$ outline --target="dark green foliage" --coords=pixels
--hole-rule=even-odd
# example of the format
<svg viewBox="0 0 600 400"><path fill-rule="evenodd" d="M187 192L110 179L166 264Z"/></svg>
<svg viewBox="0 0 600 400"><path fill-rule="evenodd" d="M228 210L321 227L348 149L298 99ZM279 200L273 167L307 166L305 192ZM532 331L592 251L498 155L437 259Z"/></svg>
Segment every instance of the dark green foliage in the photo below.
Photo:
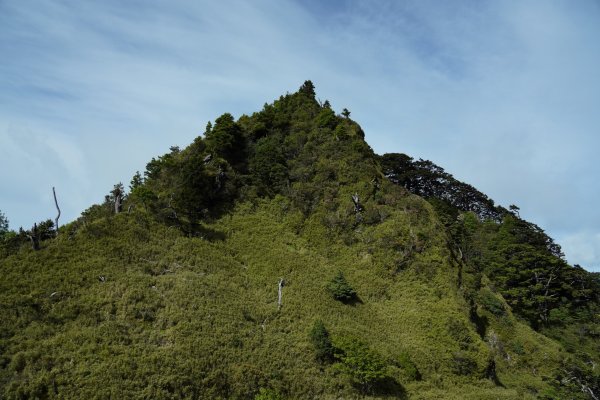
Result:
<svg viewBox="0 0 600 400"><path fill-rule="evenodd" d="M148 186L144 185L140 185L132 188L129 198L130 203L134 204L139 203L147 210L148 206L157 200L157 196Z"/></svg>
<svg viewBox="0 0 600 400"><path fill-rule="evenodd" d="M38 250L40 249L43 242L47 241L56 237L56 232L53 220L48 219L35 224L31 229L27 230L20 228L18 232L12 231L7 231L4 235L0 236L0 258L5 257L16 252L24 246Z"/></svg>
<svg viewBox="0 0 600 400"><path fill-rule="evenodd" d="M173 212L172 218L179 218L178 214L184 214L187 219L190 223L194 223L202 218L204 210L208 208L212 200L217 189L216 177L206 168L204 160L204 153L200 151L193 145L177 162L173 177L170 203L166 206L172 208Z"/></svg>
<svg viewBox="0 0 600 400"><path fill-rule="evenodd" d="M9 228L9 222L5 215L0 211L0 240L4 238L4 237L9 231L8 226Z"/></svg>
<svg viewBox="0 0 600 400"><path fill-rule="evenodd" d="M397 360L397 365L401 368L404 375L410 380L414 380L416 381L421 380L422 377L416 365L412 360L409 354L405 352L400 354Z"/></svg>
<svg viewBox="0 0 600 400"><path fill-rule="evenodd" d="M236 169L243 169L246 164L245 154L246 150L246 146L245 139L243 135L241 127L235 122L233 117L230 113L225 113L215 120L214 126L206 132L205 140L208 152L216 156L221 157Z"/></svg>
<svg viewBox="0 0 600 400"><path fill-rule="evenodd" d="M556 398L589 399L593 399L592 394L595 396L600 392L600 375L594 361L590 359L588 355L582 354L576 359L573 357L567 357L562 360L560 369L554 378L552 383L556 391Z"/></svg>
<svg viewBox="0 0 600 400"><path fill-rule="evenodd" d="M315 97L315 88L313 83L309 80L306 80L303 85L300 87L299 92L300 93L310 97L313 98Z"/></svg>
<svg viewBox="0 0 600 400"><path fill-rule="evenodd" d="M125 201L126 193L123 185L120 181L118 184L114 185L113 189L110 191L109 195L105 197L105 203L112 206L115 213L122 211L122 206L124 199Z"/></svg>
<svg viewBox="0 0 600 400"><path fill-rule="evenodd" d="M37 224L38 237L40 241L50 240L56 236L56 232L54 222L50 219L45 220Z"/></svg>
<svg viewBox="0 0 600 400"><path fill-rule="evenodd" d="M456 374L461 375L470 375L474 374L477 370L477 363L466 351L460 351L453 354L453 370Z"/></svg>
<svg viewBox="0 0 600 400"><path fill-rule="evenodd" d="M342 338L337 345L335 357L340 361L340 369L348 375L352 382L364 392L369 393L375 391L378 385L382 384L388 376L386 368L386 364L380 355L374 351L370 349L368 345L354 338Z"/></svg>
<svg viewBox="0 0 600 400"><path fill-rule="evenodd" d="M330 337L329 333L326 328L322 320L316 320L310 332L309 337L312 344L314 346L316 359L322 362L332 362L334 354L334 349Z"/></svg>
<svg viewBox="0 0 600 400"><path fill-rule="evenodd" d="M479 242L480 254L474 261L483 266L483 270L496 282L509 305L519 314L537 328L549 325L551 311L568 303L572 313L580 311L598 303L598 293L587 272L569 265L554 253L560 251L548 237L536 226L509 215L503 221L500 225L486 227L485 235L486 241Z"/></svg>
<svg viewBox="0 0 600 400"><path fill-rule="evenodd" d="M417 195L427 198L435 198L443 200L462 211L473 211L482 219L500 220L507 211L501 207L495 207L493 201L470 185L466 184L455 179L443 169L430 161L420 159L416 161L404 154L390 153L380 157L384 175L393 182L403 186Z"/></svg>
<svg viewBox="0 0 600 400"><path fill-rule="evenodd" d="M470 350L475 342L471 332L473 331L461 320L451 318L447 324L448 332L450 335L457 343L462 350Z"/></svg>
<svg viewBox="0 0 600 400"><path fill-rule="evenodd" d="M350 302L356 299L357 295L354 289L350 285L347 281L342 271L338 271L334 278L328 283L327 288L333 297L335 299L345 303Z"/></svg>
<svg viewBox="0 0 600 400"><path fill-rule="evenodd" d="M254 154L251 160L250 169L254 183L258 188L259 194L272 195L282 192L286 186L288 181L288 169L285 156L283 152L283 144L279 136L274 135L264 138L258 141L255 146Z"/></svg>
<svg viewBox="0 0 600 400"><path fill-rule="evenodd" d="M432 162L423 160L416 161L403 154L386 154L380 158L384 172L391 181L404 187L414 193L427 198L433 204L445 225L455 253L466 264L459 278L461 284L469 284L467 295L478 291L478 279L472 279L484 272L490 277L513 310L537 329L552 324L563 324L577 313L593 314L591 310L599 304L598 286L590 279L590 274L581 269L569 266L563 259L561 248L538 226L518 217L518 206L511 206L510 211L494 206L494 202L471 186L458 181ZM493 314L500 315L504 313L501 303L495 303L488 293L479 300Z"/></svg>
<svg viewBox="0 0 600 400"><path fill-rule="evenodd" d="M491 291L487 290L482 290L479 295L477 300L480 305L485 309L493 314L497 316L501 316L505 314L505 309L503 304Z"/></svg>
<svg viewBox="0 0 600 400"><path fill-rule="evenodd" d="M337 118L334 112L330 108L324 107L318 115L316 121L318 127L323 128L334 129L338 123Z"/></svg>
<svg viewBox="0 0 600 400"><path fill-rule="evenodd" d="M148 163L144 183L133 190L131 202L141 202L145 209L149 209L163 222L180 228L190 234L198 234L200 222L223 212L231 206L237 194L236 182L237 176L226 159L220 157L226 156L239 167L245 164L243 157L237 151L235 147L228 147L229 139L240 133L237 124L231 124L230 114L217 119L219 127L212 128L210 143L199 137L185 149L172 148L170 152ZM231 131L238 132L230 135Z"/></svg>
<svg viewBox="0 0 600 400"><path fill-rule="evenodd" d="M142 186L143 182L143 178L139 171L136 171L135 175L133 176L129 187L131 192L138 188Z"/></svg>

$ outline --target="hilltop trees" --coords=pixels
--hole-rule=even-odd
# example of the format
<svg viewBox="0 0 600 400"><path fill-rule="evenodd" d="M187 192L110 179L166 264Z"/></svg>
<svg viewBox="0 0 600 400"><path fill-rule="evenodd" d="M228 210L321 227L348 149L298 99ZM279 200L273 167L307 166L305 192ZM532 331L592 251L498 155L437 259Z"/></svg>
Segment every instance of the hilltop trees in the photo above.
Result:
<svg viewBox="0 0 600 400"><path fill-rule="evenodd" d="M200 221L218 213L230 206L236 195L237 187L237 175L246 169L245 140L241 128L233 119L232 114L225 114L218 118L214 126L207 126L206 138L197 137L191 145L182 150L175 147L171 148L171 152L157 158L153 158L147 165L144 174L145 180L138 174L132 179L132 200L139 201L162 221L178 226L191 234L196 232Z"/></svg>
<svg viewBox="0 0 600 400"><path fill-rule="evenodd" d="M136 171L136 172L132 178L129 188L130 188L130 191L132 191L141 186L142 186L143 182L143 178L140 172L138 171Z"/></svg>
<svg viewBox="0 0 600 400"><path fill-rule="evenodd" d="M125 197L125 190L123 184L119 182L120 183L116 184L108 197L108 201L114 205L114 213L117 214L122 211L122 207L123 201Z"/></svg>
<svg viewBox="0 0 600 400"><path fill-rule="evenodd" d="M427 160L415 160L404 154L386 154L380 157L384 174L391 181L428 200L434 206L439 217L444 223L457 256L476 275L484 274L491 278L514 312L529 322L532 327L540 329L555 325L562 325L583 315L591 316L593 312L591 306L599 301L598 291L589 274L566 264L561 248L538 226L520 218L518 206L510 205L509 210L495 206L493 201L470 185L460 182L442 168Z"/></svg>
<svg viewBox="0 0 600 400"><path fill-rule="evenodd" d="M558 247L539 227L521 219L515 207L507 211L471 186L459 181L434 163L400 154L376 156L364 140L364 132L345 109L338 115L328 103L315 100L314 85L307 80L298 92L285 95L251 116L222 115L187 147L172 146L167 153L152 159L131 181L127 195L122 184L115 185L105 203L90 207L79 220L61 227L61 237L47 244L42 241L55 237L51 220L36 224L31 231L8 232L8 221L0 211L1 304L2 336L0 363L0 397L43 397L48 393L67 398L107 397L196 398L357 398L359 393L404 397L400 381L426 398L444 395L448 398L510 397L512 392L541 397L553 383L571 393L547 394L549 398L576 398L570 394L581 387L596 391L600 279L579 268L567 266ZM275 276L289 276L290 301L276 313L271 309ZM506 387L481 382L486 378L494 380L496 367ZM38 252L29 251L31 238L36 239ZM563 367L558 360L567 353L570 357ZM278 304L283 289L280 278Z"/></svg>
<svg viewBox="0 0 600 400"><path fill-rule="evenodd" d="M300 87L299 92L300 93L304 94L312 98L314 98L316 94L315 91L315 87L311 80L306 80L302 86Z"/></svg>
<svg viewBox="0 0 600 400"><path fill-rule="evenodd" d="M0 239L2 239L8 232L9 222L8 220L2 211L0 209Z"/></svg>
<svg viewBox="0 0 600 400"><path fill-rule="evenodd" d="M256 143L254 150L254 154L250 162L249 170L254 182L258 189L260 194L272 195L281 191L286 186L289 175L282 143L280 137L274 135L263 138Z"/></svg>
<svg viewBox="0 0 600 400"><path fill-rule="evenodd" d="M225 113L216 119L214 126L207 129L205 136L205 140L208 152L224 159L235 169L243 169L246 163L245 156L246 145L244 136L241 128L235 121L231 114Z"/></svg>
<svg viewBox="0 0 600 400"><path fill-rule="evenodd" d="M479 218L500 221L507 211L501 207L496 207L491 199L471 186L456 179L442 168L430 161L420 159L416 161L404 154L390 153L379 157L384 175L392 182L403 186L411 192L427 199L435 198L441 200L462 211L473 211Z"/></svg>
<svg viewBox="0 0 600 400"><path fill-rule="evenodd" d="M55 223L50 219L34 223L30 230L25 230L21 227L18 231L9 230L9 222L5 215L0 210L0 257L15 253L22 245L29 243L33 250L39 250L42 242L56 237L57 232Z"/></svg>
<svg viewBox="0 0 600 400"><path fill-rule="evenodd" d="M128 197L129 201L134 205L140 202L147 212L149 206L152 202L156 201L156 196L153 191L149 189L147 185L144 185L144 179L138 170L133 177L130 183L130 193Z"/></svg>

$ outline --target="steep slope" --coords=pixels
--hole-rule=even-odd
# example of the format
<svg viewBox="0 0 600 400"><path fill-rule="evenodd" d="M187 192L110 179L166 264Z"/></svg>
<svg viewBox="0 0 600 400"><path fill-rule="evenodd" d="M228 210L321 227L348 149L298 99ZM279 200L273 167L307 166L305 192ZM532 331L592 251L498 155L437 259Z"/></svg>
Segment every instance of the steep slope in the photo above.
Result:
<svg viewBox="0 0 600 400"><path fill-rule="evenodd" d="M306 82L297 93L286 95L252 116L243 116L237 121L225 113L186 149L176 148L149 163L143 176L134 176L131 193L118 204L125 190L117 186L102 205L92 206L76 221L60 229L57 237L41 241L41 249L35 252L25 242L28 232L16 233L4 240L0 287L1 334L0 385L5 398L238 398L242 399L313 398L509 399L520 398L592 398L598 378L584 362L598 362L598 349L592 337L552 339L544 329L564 329L531 322L515 303L496 272L504 270L499 259L489 269L482 265L497 256L489 248L506 223L478 218L451 202L449 208L411 193L415 189L390 176L389 164L377 157L365 142L361 128L349 118L336 115L328 104L317 103L311 82ZM456 235L454 220L469 222L474 228L468 237ZM595 330L593 307L579 316L581 323ZM338 301L334 295L341 285L357 294ZM465 244L489 254L477 258L466 251ZM561 311L571 317L582 309L565 307ZM587 294L589 304L595 303L596 289Z"/></svg>

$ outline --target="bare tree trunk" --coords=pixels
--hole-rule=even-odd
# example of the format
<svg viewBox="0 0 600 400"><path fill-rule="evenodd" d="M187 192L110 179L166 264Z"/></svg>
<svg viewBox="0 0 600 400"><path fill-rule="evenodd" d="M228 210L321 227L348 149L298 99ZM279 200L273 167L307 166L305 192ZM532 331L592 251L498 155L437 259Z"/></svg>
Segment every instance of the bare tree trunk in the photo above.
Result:
<svg viewBox="0 0 600 400"><path fill-rule="evenodd" d="M280 278L278 285L278 310L280 310L282 306L282 288L284 284L284 279L282 278Z"/></svg>
<svg viewBox="0 0 600 400"><path fill-rule="evenodd" d="M115 214L117 214L120 212L121 208L121 194L119 193L115 195L115 199L114 208Z"/></svg>
<svg viewBox="0 0 600 400"><path fill-rule="evenodd" d="M52 188L53 192L54 198L56 209L57 207L58 214L55 220L56 233L58 236L59 223L58 223L61 213L61 211L58 205L55 189L54 187Z"/></svg>
<svg viewBox="0 0 600 400"><path fill-rule="evenodd" d="M362 211L362 205L360 204L360 200L358 194L356 193L351 196L351 197L354 204L354 209L355 213L358 213Z"/></svg>
<svg viewBox="0 0 600 400"><path fill-rule="evenodd" d="M583 389L586 389L589 393L591 397L595 400L599 400L598 398L591 389L590 387L583 385Z"/></svg>
<svg viewBox="0 0 600 400"><path fill-rule="evenodd" d="M178 220L178 216L175 209L172 205L173 198L174 194L172 193L171 193L168 204L166 208L167 209L171 210L173 214L173 218L177 220Z"/></svg>
<svg viewBox="0 0 600 400"><path fill-rule="evenodd" d="M38 232L37 225L35 222L34 225L32 229L32 233L28 236L32 244L32 248L36 251L40 249L39 244L39 236Z"/></svg>

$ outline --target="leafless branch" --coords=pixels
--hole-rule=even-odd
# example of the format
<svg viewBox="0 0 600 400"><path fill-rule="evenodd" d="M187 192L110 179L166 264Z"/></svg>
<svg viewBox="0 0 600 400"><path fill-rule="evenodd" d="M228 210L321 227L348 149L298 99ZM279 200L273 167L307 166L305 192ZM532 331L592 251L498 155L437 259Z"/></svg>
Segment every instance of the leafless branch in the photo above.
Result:
<svg viewBox="0 0 600 400"><path fill-rule="evenodd" d="M55 219L56 234L58 235L59 223L59 221L58 223L61 213L61 211L58 204L57 199L55 188L54 186L52 189L56 208L58 212L58 214L56 218Z"/></svg>

